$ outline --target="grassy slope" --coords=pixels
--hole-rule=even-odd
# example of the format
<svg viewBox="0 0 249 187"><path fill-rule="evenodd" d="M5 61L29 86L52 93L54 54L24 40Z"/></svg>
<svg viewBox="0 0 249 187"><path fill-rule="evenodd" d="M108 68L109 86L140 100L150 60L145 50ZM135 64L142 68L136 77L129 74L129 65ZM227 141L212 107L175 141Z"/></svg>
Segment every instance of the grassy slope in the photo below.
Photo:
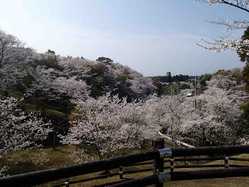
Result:
<svg viewBox="0 0 249 187"><path fill-rule="evenodd" d="M55 168L77 164L79 160L79 155L78 157L79 151L73 146L62 146L60 147L56 147L55 149L51 148L41 149L29 149L17 151L9 154L0 158L0 167L4 165L5 165L9 166L10 170L9 169L10 174L13 174L26 172L43 169L54 168ZM84 158L83 159L87 160L90 158Z"/></svg>

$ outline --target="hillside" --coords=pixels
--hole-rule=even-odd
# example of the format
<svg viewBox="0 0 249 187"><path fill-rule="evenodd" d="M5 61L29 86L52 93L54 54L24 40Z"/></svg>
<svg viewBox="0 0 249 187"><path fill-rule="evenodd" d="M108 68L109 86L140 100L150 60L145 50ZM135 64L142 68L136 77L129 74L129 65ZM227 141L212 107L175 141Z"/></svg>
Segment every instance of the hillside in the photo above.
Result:
<svg viewBox="0 0 249 187"><path fill-rule="evenodd" d="M8 155L22 153L29 154L29 149L35 152L42 147L51 146L57 149L59 144L63 150L65 146L72 144L74 148L71 154L76 155L79 162L84 162L90 159L103 159L133 151L143 151L148 148L148 141L161 137L160 132L174 140L178 140L196 146L232 144L248 144L249 139L248 116L243 108L249 97L246 91L241 69L236 69L227 71L221 70L211 75L207 74L196 77L181 75L162 77L146 77L126 66L113 62L110 58L100 57L95 60L89 60L82 57L63 57L50 50L45 53L38 53L31 49L25 47L16 37L0 32L0 60L0 158L8 159ZM6 173L4 168L9 168L14 173L19 171L18 163L10 164L2 162L0 166ZM42 159L47 160L46 155Z"/></svg>
<svg viewBox="0 0 249 187"><path fill-rule="evenodd" d="M128 102L138 99L144 98L153 92L155 88L150 78L145 78L139 73L126 66L113 62L110 58L101 57L96 60L89 60L82 57L65 57L56 55L54 51L50 50L42 54L24 46L23 43L13 36L0 31L0 39L7 45L0 45L4 51L1 55L0 64L0 95L3 97L14 97L21 101L18 103L25 112L40 112L45 120L53 123L55 131L59 133L65 133L68 128L70 116L78 100L84 101L89 97L97 98L106 94L117 95L121 98L126 97Z"/></svg>
<svg viewBox="0 0 249 187"><path fill-rule="evenodd" d="M28 114L33 113L37 114L47 123L52 123L52 133L47 140L47 144L59 143L60 139L54 140L54 136L66 135L76 124L87 123L101 115L106 116L105 111L111 111L112 121L119 119L120 127L128 122L143 127L144 138L152 138L160 128L167 134L196 145L205 144L219 144L227 143L227 139L208 142L211 131L207 130L208 135L204 139L199 133L204 133L204 129L211 129L210 125L221 128L217 131L231 130L234 134L243 132L247 128L241 117L243 115L240 107L248 98L244 88L241 70L219 71L213 75L206 75L195 77L180 75L171 76L170 71L166 76L146 77L126 66L121 65L106 57L100 57L95 60L89 60L82 57L63 57L50 50L42 54L24 46L16 37L0 31L0 37L6 44L1 46L3 51L0 61L0 94L2 98L3 108L8 108L5 103L12 104L14 110L19 110ZM202 128L202 132L190 132L194 127ZM196 90L196 96L188 95ZM162 97L155 97L154 93ZM127 115L120 117L120 113ZM240 128L233 129L237 126L244 127Z"/></svg>

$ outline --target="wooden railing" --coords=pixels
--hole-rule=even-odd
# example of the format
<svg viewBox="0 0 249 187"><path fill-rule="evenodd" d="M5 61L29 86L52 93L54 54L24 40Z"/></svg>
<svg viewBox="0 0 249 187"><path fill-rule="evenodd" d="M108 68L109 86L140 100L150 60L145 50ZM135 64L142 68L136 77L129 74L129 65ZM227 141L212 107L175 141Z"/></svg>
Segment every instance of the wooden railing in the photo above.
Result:
<svg viewBox="0 0 249 187"><path fill-rule="evenodd" d="M130 165L134 163L141 162L149 160L154 160L159 157L160 157L160 155L159 151L153 151L145 153L144 153L125 156L111 159L92 162L87 163L68 167L55 169L51 169L39 171L26 173L12 176L3 178L0 179L0 186L21 186L23 183L23 186L29 186L46 183L51 181L60 180L58 179L68 178L76 176L81 175L102 171L118 168L122 165Z"/></svg>
<svg viewBox="0 0 249 187"><path fill-rule="evenodd" d="M236 155L244 153L249 153L249 146L225 146L211 147L189 148L162 148L160 149L148 152L120 157L99 161L91 162L74 166L62 168L45 170L27 173L1 178L0 179L0 186L29 186L41 184L62 179L68 179L76 176L104 171L109 171L114 169L116 171L79 180L68 180L63 184L68 187L70 184L81 183L93 180L116 176L119 176L120 180L104 186L146 186L154 184L158 187L162 187L164 182L171 180L185 180L209 178L238 177L236 176L249 176L249 165L243 164L234 164L230 161L235 161L248 162L249 159L233 157ZM145 172L148 175L148 171L153 172L153 174L140 179L128 179L123 176L128 174ZM222 163L209 164L205 162L223 159ZM193 170L182 170L182 168L193 168ZM144 166L144 168L135 169L133 168L139 166ZM198 170L197 168L202 168Z"/></svg>

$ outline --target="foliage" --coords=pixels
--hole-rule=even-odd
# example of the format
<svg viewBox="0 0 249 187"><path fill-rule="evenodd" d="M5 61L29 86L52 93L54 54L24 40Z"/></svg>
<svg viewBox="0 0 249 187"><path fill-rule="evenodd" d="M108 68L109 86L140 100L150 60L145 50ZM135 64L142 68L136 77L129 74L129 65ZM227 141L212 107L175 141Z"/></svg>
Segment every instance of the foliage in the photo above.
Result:
<svg viewBox="0 0 249 187"><path fill-rule="evenodd" d="M249 48L249 46L244 46L243 45L242 50L238 51L237 52L239 56L241 61L244 62L248 63L249 61L248 54L247 52ZM244 33L241 38L241 40L242 42L249 39L249 26L244 32Z"/></svg>
<svg viewBox="0 0 249 187"><path fill-rule="evenodd" d="M154 87L150 79L145 78L140 74L128 67L115 63L111 59L104 57L97 58L97 61L91 61L83 58L63 57L56 55L54 51L49 49L46 53L40 54L24 46L16 37L7 34L1 31L0 34L1 46L4 50L4 53L0 54L2 56L0 71L0 96L13 97L23 99L20 105L25 112L39 112L45 121L51 121L54 130L56 134L66 134L69 127L69 121L75 105L79 102L83 102L89 97L97 98L110 92L112 96L118 94L120 98L127 97L127 101L132 101L138 98L143 98L154 91ZM126 79L120 79L123 75Z"/></svg>
<svg viewBox="0 0 249 187"><path fill-rule="evenodd" d="M160 131L176 140L181 140L197 146L204 145L215 145L240 143L246 133L241 133L243 127L241 125L241 113L240 106L249 96L241 89L241 85L235 84L232 74L227 73L227 76L223 77L219 74L214 75L207 83L207 89L201 94L195 97L186 97L180 94L171 96L163 96L161 97L151 96L145 100L128 103L124 100L120 100L117 96L115 97L106 96L95 99L90 98L79 104L74 119L71 120L71 127L67 136L63 138L63 143L80 144L84 151L95 150L100 158L108 157L123 149L130 149L140 145L144 139L152 139L158 137L157 132ZM132 142L126 145L128 136ZM127 127L130 131L124 131Z"/></svg>
<svg viewBox="0 0 249 187"><path fill-rule="evenodd" d="M236 39L225 37L220 37L220 38L213 41L202 40L202 42L198 45L207 49L214 50L218 52L223 51L227 49L231 49L236 51L240 53L248 52L248 44L249 44L248 40L244 40ZM249 5L248 7L249 1L247 0L203 0L209 3L211 5L224 5L232 7L243 12L249 13ZM234 20L232 21L211 21L211 23L224 26L229 30L246 29L249 25L249 24L248 20Z"/></svg>
<svg viewBox="0 0 249 187"><path fill-rule="evenodd" d="M171 84L167 85L164 85L163 88L162 95L175 95L179 94L180 89L179 91L178 86L178 84Z"/></svg>
<svg viewBox="0 0 249 187"><path fill-rule="evenodd" d="M97 61L109 64L110 64L114 61L112 59L105 57L99 57L95 60Z"/></svg>
<svg viewBox="0 0 249 187"><path fill-rule="evenodd" d="M156 105L152 106L158 108L156 111L161 111L157 114L154 114L162 128L162 132L175 139L182 140L194 145L216 145L234 143L238 142L240 137L247 134L243 134L237 135L242 128L240 118L242 113L240 110L240 105L247 100L248 96L240 87L244 85L237 85L231 76L226 76L214 75L210 81L207 81L207 89L201 94L195 97L185 97L180 95L170 96L165 96L160 98Z"/></svg>
<svg viewBox="0 0 249 187"><path fill-rule="evenodd" d="M15 37L11 35L7 34L2 31L0 31L0 67L4 64L9 62L13 59L17 57L18 57L19 53L18 54L20 45L21 47L21 42Z"/></svg>
<svg viewBox="0 0 249 187"><path fill-rule="evenodd" d="M199 79L200 79L200 83L201 87L205 88L207 85L207 81L209 81L211 79L212 75L210 74L203 74L205 75L201 75Z"/></svg>
<svg viewBox="0 0 249 187"><path fill-rule="evenodd" d="M63 57L56 55L54 51L50 50L42 55L27 48L10 45L10 55L15 61L5 59L0 68L0 93L6 97L1 100L1 120L8 125L3 127L2 137L5 137L0 143L4 151L40 145L51 129L61 137L61 142L68 144L77 144L81 146L83 153L94 151L102 159L113 155L120 151L142 147L144 140L156 138L159 130L175 139L182 140L195 145L214 145L240 142L243 137L246 127L240 127L241 117L240 105L247 99L247 94L242 90L241 71L237 70L228 71L220 71L213 76L207 75L200 77L202 85L206 87L206 91L195 97L187 97L180 93L180 89L190 88L186 81L194 77L183 75L172 76L169 72L166 79L171 84L159 82L166 77L155 78L159 86L158 91L159 95L167 94L169 95L158 97L151 95L156 89L151 78L144 77L139 73L130 68L114 62L106 57L101 57L94 61L83 58ZM11 94L19 99L23 98L19 103L17 99L11 98ZM20 141L17 142L16 136L21 136ZM21 131L12 131L13 127ZM5 141L7 135L10 142ZM51 122L53 126L48 128ZM38 116L34 111L39 112ZM18 128L14 125L18 123Z"/></svg>
<svg viewBox="0 0 249 187"><path fill-rule="evenodd" d="M21 149L26 147L37 146L42 143L42 141L46 139L49 131L50 131L50 123L44 123L42 119L36 114L32 113L27 114L18 107L18 101L12 97L0 99L0 119L1 117L0 126L1 126L0 131L0 153L4 153L13 150Z"/></svg>
<svg viewBox="0 0 249 187"><path fill-rule="evenodd" d="M179 82L181 81L185 82L191 79L192 77L188 75L183 75L181 74L172 76L170 72L167 72L169 73L165 76L155 76L151 78L154 80L155 82L155 80L159 81L163 83L175 82Z"/></svg>
<svg viewBox="0 0 249 187"><path fill-rule="evenodd" d="M121 100L116 96L113 97L107 96L101 97L97 100L90 98L84 102L78 103L78 110L75 118L71 121L72 125L69 132L66 136L62 138L62 142L66 144L77 144L84 148L84 151L94 150L99 157L101 159L112 156L116 151L116 153L124 149L129 149L140 148L144 139L143 135L142 130L145 126L146 122L142 119L142 111L140 108L140 103L127 103L125 99Z"/></svg>
<svg viewBox="0 0 249 187"><path fill-rule="evenodd" d="M243 49L243 51L238 51L238 55L239 55L242 62L245 62L245 68L244 66L242 77L243 75L243 80L244 80L246 84L246 88L249 92L249 56L247 51L249 47L248 46L244 46ZM241 38L242 41L247 40L249 39L249 26L245 31L242 37Z"/></svg>
<svg viewBox="0 0 249 187"><path fill-rule="evenodd" d="M245 30L243 35L242 35L241 39L237 39L227 38L222 37L221 39L216 40L212 42L203 40L203 43L199 45L207 49L214 50L219 52L224 50L226 49L230 49L235 50L238 54L242 62L245 62L245 66L242 73L243 74L239 73L234 74L234 78L235 76L237 80L237 82L244 81L246 85L245 86L248 93L249 91L249 77L248 79L249 73L249 63L248 59L249 39L249 24L248 20L236 20L232 21L227 21L213 22L213 23L224 26L229 30L241 29ZM249 13L249 1L247 0L207 0L211 6L212 5L218 4L223 5L227 5L243 12ZM248 122L248 108L247 110L248 104L248 99L242 107L243 112L244 111L242 118L243 124L247 124ZM241 125L245 128L245 130L247 125Z"/></svg>

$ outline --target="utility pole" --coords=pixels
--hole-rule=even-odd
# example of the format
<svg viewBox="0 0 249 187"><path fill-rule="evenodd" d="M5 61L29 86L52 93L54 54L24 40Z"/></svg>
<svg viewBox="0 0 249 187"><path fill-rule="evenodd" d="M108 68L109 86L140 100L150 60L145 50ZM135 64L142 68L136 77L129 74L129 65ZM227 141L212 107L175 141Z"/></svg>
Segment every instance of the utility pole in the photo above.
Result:
<svg viewBox="0 0 249 187"><path fill-rule="evenodd" d="M194 75L194 107L196 110L197 103L196 99L197 93L197 77L198 76Z"/></svg>
<svg viewBox="0 0 249 187"><path fill-rule="evenodd" d="M170 105L172 105L173 99L173 94L174 96L173 89L173 82L171 72L167 72L167 75L170 88L170 103L171 101ZM173 142L174 146L175 146L174 138L173 135L174 137L173 132L174 118L171 117L170 132L171 140L172 138Z"/></svg>

